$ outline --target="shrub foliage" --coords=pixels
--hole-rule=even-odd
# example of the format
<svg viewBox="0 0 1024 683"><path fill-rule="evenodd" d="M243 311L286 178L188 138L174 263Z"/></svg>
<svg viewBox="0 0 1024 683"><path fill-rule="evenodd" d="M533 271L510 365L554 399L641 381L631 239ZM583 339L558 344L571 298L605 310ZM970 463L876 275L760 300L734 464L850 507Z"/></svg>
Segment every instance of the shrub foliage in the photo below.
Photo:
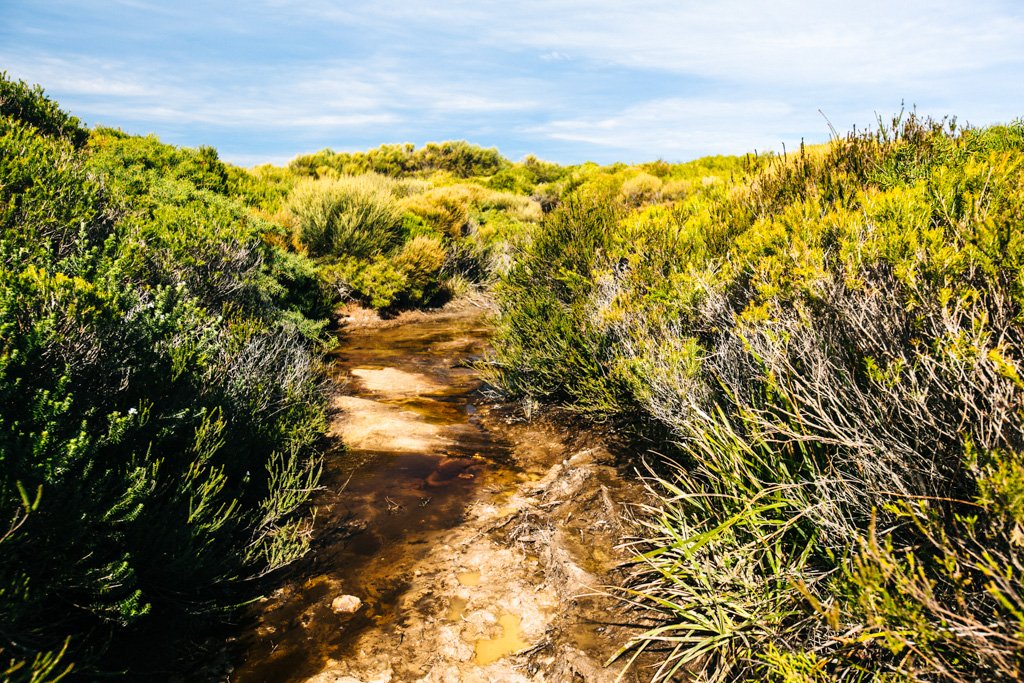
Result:
<svg viewBox="0 0 1024 683"><path fill-rule="evenodd" d="M691 671L704 680L1017 681L1024 664L1024 542L1020 502L1024 493L1024 399L1022 329L1024 302L1024 124L969 130L911 115L788 157L754 159L667 177L655 167L624 180L595 169L540 226L500 285L501 312L492 374L511 394L554 402L597 416L659 427L668 457L650 464L651 503L640 515L635 578L623 595L654 618L655 625L623 648L625 658L649 648L664 654L656 679L669 680Z"/></svg>
<svg viewBox="0 0 1024 683"><path fill-rule="evenodd" d="M318 444L325 422L316 325L294 301L280 251L262 236L269 228L225 194L226 168L211 149L183 150L108 130L87 131L37 89L0 78L0 425L0 679L55 680L71 671L85 677L121 665L125 639L168 620L213 616L252 597L253 580L289 563L305 550L308 519L303 506L319 475Z"/></svg>

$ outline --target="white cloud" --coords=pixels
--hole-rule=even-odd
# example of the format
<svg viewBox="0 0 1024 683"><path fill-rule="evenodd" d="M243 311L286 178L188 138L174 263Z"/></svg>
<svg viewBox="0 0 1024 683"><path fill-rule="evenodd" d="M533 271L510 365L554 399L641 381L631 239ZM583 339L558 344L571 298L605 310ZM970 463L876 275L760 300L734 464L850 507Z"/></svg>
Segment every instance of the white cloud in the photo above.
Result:
<svg viewBox="0 0 1024 683"><path fill-rule="evenodd" d="M783 83L794 85L903 83L909 80L939 79L1009 62L1024 62L1024 18L1008 14L992 1L980 0L968 4L947 0L894 2L867 0L854 4L826 1L751 2L744 0L693 1L645 0L630 2L565 0L541 3L529 0L516 8L523 16L536 18L527 26L502 21L496 22L498 39L621 65L678 72L744 83Z"/></svg>
<svg viewBox="0 0 1024 683"><path fill-rule="evenodd" d="M150 85L128 70L116 68L117 64L104 60L82 58L71 60L58 57L36 54L30 59L19 58L13 55L0 53L0 61L14 77L44 84L47 89L69 94L119 98L124 97L139 98L146 97L155 98L168 95L166 88L160 88Z"/></svg>
<svg viewBox="0 0 1024 683"><path fill-rule="evenodd" d="M796 130L797 118L807 119L806 111L798 117L791 106L783 102L766 100L736 101L699 99L667 98L635 104L612 116L563 119L553 121L528 129L534 135L614 149L631 155L633 161L660 157L674 159L717 153L742 153L755 150L780 149L782 144L799 143L799 135L784 137L766 134L765 130ZM824 129L825 125L819 118L819 126Z"/></svg>
<svg viewBox="0 0 1024 683"><path fill-rule="evenodd" d="M444 117L528 110L540 106L537 101L507 95L507 85L463 83L457 76L449 82L425 82L392 58L375 61L331 61L291 65L263 70L259 77L265 81L258 87L247 84L251 81L226 67L202 66L189 72L169 76L161 65L86 58L73 59L38 55L25 60L0 53L0 59L15 77L44 84L65 105L90 122L105 123L121 120L315 130L363 128L398 123L408 117Z"/></svg>
<svg viewBox="0 0 1024 683"><path fill-rule="evenodd" d="M340 9L346 4L333 0L273 3L321 20L379 29L403 24L423 33L456 33L475 44L536 49L541 59L583 58L600 63L675 72L742 83L785 83L789 85L892 84L945 78L1010 63L1024 64L1024 13L1019 5L997 0L975 0L969 4L954 0L866 0L853 4L831 0L783 0L772 2L741 0L523 0L513 3L494 0L455 0L430 4L394 0L367 4L357 13Z"/></svg>

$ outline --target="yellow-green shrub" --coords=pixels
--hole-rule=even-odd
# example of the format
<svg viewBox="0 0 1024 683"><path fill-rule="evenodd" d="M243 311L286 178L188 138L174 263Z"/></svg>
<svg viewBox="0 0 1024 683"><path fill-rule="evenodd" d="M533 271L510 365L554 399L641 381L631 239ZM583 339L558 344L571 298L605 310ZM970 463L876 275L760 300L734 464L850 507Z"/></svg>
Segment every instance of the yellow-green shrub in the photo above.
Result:
<svg viewBox="0 0 1024 683"><path fill-rule="evenodd" d="M288 196L284 208L294 217L299 242L311 256L346 255L366 257L386 251L401 239L402 214L393 191L393 183L384 177L375 175L312 179L299 182Z"/></svg>
<svg viewBox="0 0 1024 683"><path fill-rule="evenodd" d="M659 199L663 184L662 179L647 173L642 172L625 180L619 191L619 199L628 206L635 206L650 203Z"/></svg>
<svg viewBox="0 0 1024 683"><path fill-rule="evenodd" d="M632 640L631 648L663 647L664 659L654 678L667 681L693 670L708 680L1013 680L1024 666L1024 583L1020 511L1024 493L1024 381L1024 288L1024 124L972 131L910 117L879 130L750 164L751 176L730 162L650 170L689 183L670 207L652 205L609 221L606 214L553 213L502 281L493 379L514 395L555 401L664 439L656 447L674 460L652 468L651 489L658 500L640 519L637 574L624 591L633 604L648 606L657 626ZM632 170L580 168L572 177L578 194L600 204Z"/></svg>
<svg viewBox="0 0 1024 683"><path fill-rule="evenodd" d="M410 304L415 305L429 301L437 291L440 285L440 275L446 260L446 250L439 238L421 235L407 242L392 260L395 267L405 275L406 285L404 296Z"/></svg>
<svg viewBox="0 0 1024 683"><path fill-rule="evenodd" d="M535 221L540 219L542 213L538 204L529 198L504 192L497 192L477 185L460 184L436 188L405 199L402 203L404 209L427 220L440 232L454 238L464 236L473 230L476 215L483 212L494 210L503 212L520 221Z"/></svg>

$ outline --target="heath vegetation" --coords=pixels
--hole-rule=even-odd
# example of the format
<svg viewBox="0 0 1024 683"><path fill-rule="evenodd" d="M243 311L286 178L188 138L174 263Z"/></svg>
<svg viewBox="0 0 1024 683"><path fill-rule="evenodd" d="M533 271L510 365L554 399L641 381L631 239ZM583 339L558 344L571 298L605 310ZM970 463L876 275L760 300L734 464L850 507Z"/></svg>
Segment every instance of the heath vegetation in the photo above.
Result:
<svg viewBox="0 0 1024 683"><path fill-rule="evenodd" d="M273 229L226 194L227 170L212 149L185 150L103 129L85 130L36 89L2 78L0 86L0 519L0 679L53 680L72 670L84 676L118 672L130 637L173 621L198 624L251 597L254 582L304 553L309 521L303 506L317 480L325 411L319 355L323 325L311 317L318 309L294 292L296 265L262 236Z"/></svg>
<svg viewBox="0 0 1024 683"><path fill-rule="evenodd" d="M557 166L532 157L513 163L493 150L457 142L304 155L285 167L241 169L222 162L213 148L186 149L104 128L87 129L34 86L0 79L0 679L37 681L116 674L129 667L131 648L170 624L209 625L258 595L273 575L307 551L326 420L324 355L332 307L351 300L384 312L438 304L473 287L491 289L498 305L492 356L482 370L494 386L530 408L553 403L631 434L650 452L636 460L651 492L649 505L636 511L635 571L618 595L647 625L618 655L659 660L653 679L810 681L1017 681L1024 659L1024 123L978 129L908 115L790 154L711 157L683 164Z"/></svg>
<svg viewBox="0 0 1024 683"><path fill-rule="evenodd" d="M664 457L649 458L646 472L654 502L638 514L636 575L621 595L652 618L652 627L623 647L622 658L655 650L663 662L654 679L818 681L1017 680L1024 656L1024 554L1021 535L1024 486L1021 318L1024 304L1024 124L974 130L911 115L789 156L693 164L685 174L591 170L534 235L497 288L500 306L493 380L524 400L552 402L655 438Z"/></svg>

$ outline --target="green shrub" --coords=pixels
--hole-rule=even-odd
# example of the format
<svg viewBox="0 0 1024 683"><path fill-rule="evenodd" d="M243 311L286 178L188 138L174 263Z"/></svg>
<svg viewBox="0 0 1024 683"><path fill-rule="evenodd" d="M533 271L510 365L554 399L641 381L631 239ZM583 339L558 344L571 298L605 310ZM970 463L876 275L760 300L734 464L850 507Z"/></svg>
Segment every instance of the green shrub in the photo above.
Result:
<svg viewBox="0 0 1024 683"><path fill-rule="evenodd" d="M414 238L393 254L366 260L347 257L324 267L323 275L328 285L346 297L353 297L379 311L400 307L413 307L429 304L439 293L441 285L441 272L446 260L446 253L440 238L421 235Z"/></svg>
<svg viewBox="0 0 1024 683"><path fill-rule="evenodd" d="M659 198L663 183L659 177L642 172L624 181L619 191L621 201L629 206L638 206L653 202Z"/></svg>
<svg viewBox="0 0 1024 683"><path fill-rule="evenodd" d="M104 128L96 128L91 132L88 147L91 152L90 165L105 175L114 193L132 196L144 195L155 182L175 179L185 181L188 186L220 194L226 194L228 190L228 167L220 161L216 150L210 147L201 147L194 149L176 147L162 143L153 135L144 137L132 136L119 130Z"/></svg>
<svg viewBox="0 0 1024 683"><path fill-rule="evenodd" d="M445 171L461 178L492 175L508 165L508 161L503 158L495 148L486 149L461 141L450 141L439 143L427 143L417 154L418 158L416 164L419 170L430 171Z"/></svg>
<svg viewBox="0 0 1024 683"><path fill-rule="evenodd" d="M405 199L402 204L406 211L423 219L437 231L453 239L470 236L480 225L481 213L498 212L522 222L534 222L541 218L540 207L530 199L508 193L489 190L477 185L461 183L434 188Z"/></svg>
<svg viewBox="0 0 1024 683"><path fill-rule="evenodd" d="M362 260L348 257L324 267L323 276L328 285L344 297L352 297L377 310L387 310L397 305L408 286L406 274L387 258L379 256L371 260Z"/></svg>
<svg viewBox="0 0 1024 683"><path fill-rule="evenodd" d="M250 169L244 169L233 166L226 166L227 182L227 194L241 200L247 205L271 215L280 210L285 199L298 180L288 169L279 168L266 164Z"/></svg>
<svg viewBox="0 0 1024 683"><path fill-rule="evenodd" d="M327 178L300 182L291 192L285 205L287 211L293 215L298 228L298 240L311 256L346 255L365 258L387 251L400 241L403 217L387 180L379 176L367 175L351 177Z"/></svg>
<svg viewBox="0 0 1024 683"><path fill-rule="evenodd" d="M784 158L757 159L745 169L727 163L652 171L689 183L671 207L653 206L611 219L578 214L567 231L560 216L543 227L502 281L493 379L515 395L569 403L570 407L632 421L652 420L664 428L670 461L653 466L650 484L655 501L641 518L635 576L624 593L633 604L650 611L658 625L631 640L624 652L660 648L665 658L654 679L670 680L692 671L707 680L1012 680L1023 664L1020 508L1024 438L1021 313L1024 309L1021 232L1024 225L1024 125L970 131L909 116L868 134L855 135ZM619 171L581 167L566 179L581 195L599 202L617 188Z"/></svg>
<svg viewBox="0 0 1024 683"><path fill-rule="evenodd" d="M417 305L429 302L437 293L440 283L440 275L447 256L444 246L439 238L421 235L414 238L407 242L393 259L394 266L406 276L406 286L404 297L409 305Z"/></svg>
<svg viewBox="0 0 1024 683"><path fill-rule="evenodd" d="M537 183L537 176L524 166L516 165L495 173L487 182L487 186L491 189L519 194L528 195L532 193Z"/></svg>
<svg viewBox="0 0 1024 683"><path fill-rule="evenodd" d="M61 138L65 139L75 147L82 147L88 138L88 133L77 118L61 110L56 102L46 97L42 88L37 85L31 86L20 80L16 82L10 80L6 71L0 71L0 116L10 121L17 121L35 128L41 135Z"/></svg>
<svg viewBox="0 0 1024 683"><path fill-rule="evenodd" d="M339 175L357 175L373 173L394 177L400 177L413 174L426 175L437 172L447 173L457 178L493 175L510 165L495 149L485 149L460 140L438 143L429 143L418 150L412 144L386 145L366 152L336 153L329 149L314 154L301 156L292 161L289 168L299 175L322 178L327 170Z"/></svg>
<svg viewBox="0 0 1024 683"><path fill-rule="evenodd" d="M130 663L129 638L171 622L194 626L254 597L258 578L293 561L305 551L309 521L304 504L319 474L318 446L326 421L322 371L315 350L298 330L314 335L288 287L310 274L293 261L290 269L280 266L275 250L260 237L266 226L217 191L221 170L215 154L170 148L153 139L97 131L86 150L5 115L0 118L0 204L3 208L0 252L0 546L0 676L17 680L56 680L72 667L83 678ZM31 111L59 111L36 90ZM148 656L162 658L178 644L161 642Z"/></svg>
<svg viewBox="0 0 1024 683"><path fill-rule="evenodd" d="M597 415L606 415L619 409L622 396L614 377L610 377L603 366L609 341L589 315L585 303L596 289L595 270L598 260L608 247L617 214L604 206L570 202L549 216L538 228L496 291L501 311L495 344L493 378L511 392L528 398L563 402L567 406Z"/></svg>

